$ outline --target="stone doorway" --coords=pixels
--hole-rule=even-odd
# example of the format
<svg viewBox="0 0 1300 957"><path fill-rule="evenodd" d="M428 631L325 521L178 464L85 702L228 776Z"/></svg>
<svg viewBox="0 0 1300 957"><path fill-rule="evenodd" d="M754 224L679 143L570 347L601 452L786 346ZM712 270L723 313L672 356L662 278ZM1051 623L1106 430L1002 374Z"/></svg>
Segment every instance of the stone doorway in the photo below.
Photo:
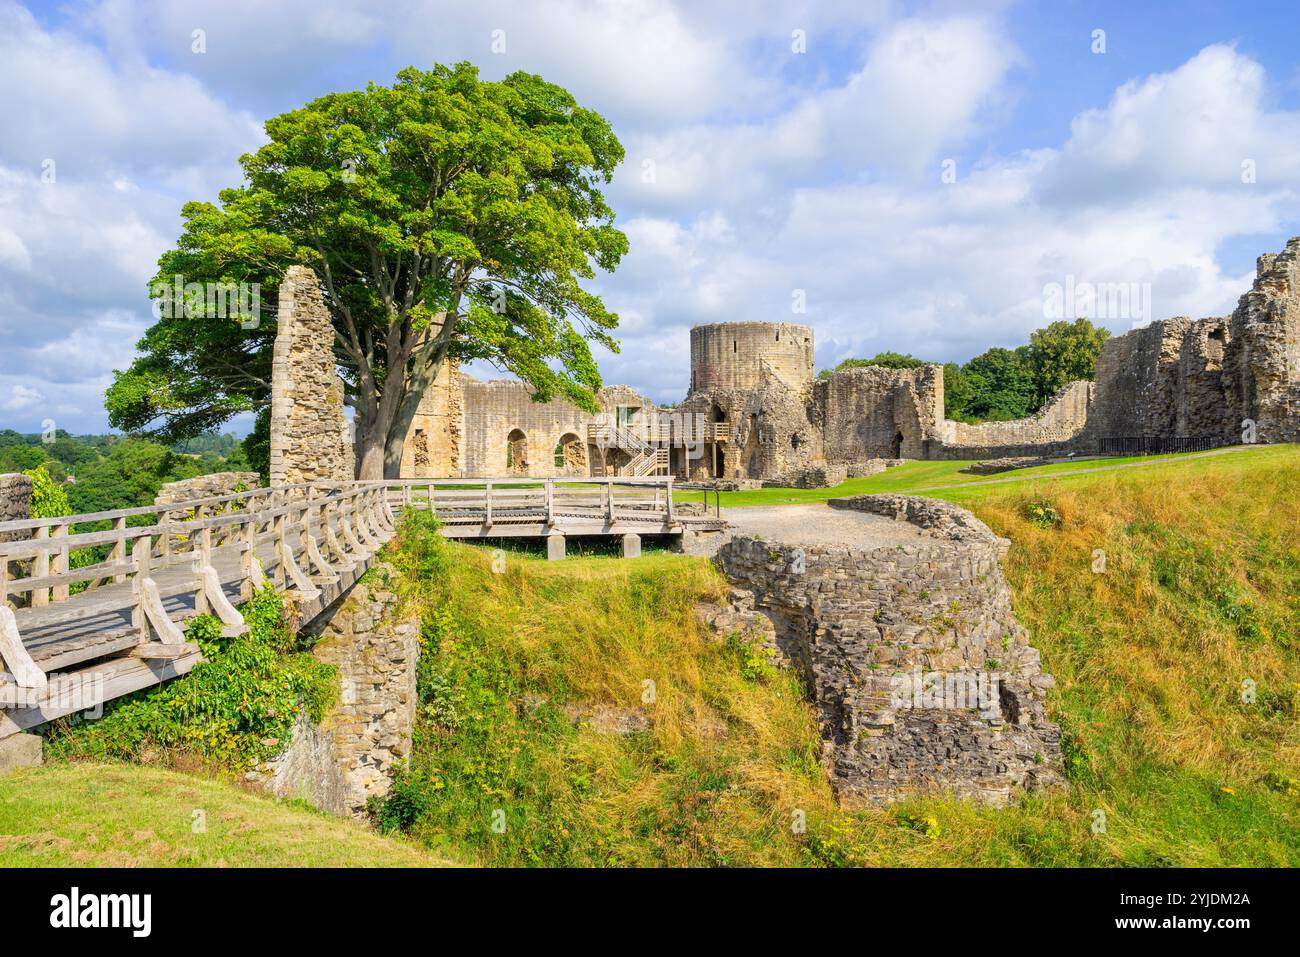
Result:
<svg viewBox="0 0 1300 957"><path fill-rule="evenodd" d="M507 435L506 452L506 468L508 473L522 475L528 473L527 446L527 440L525 434L520 429L514 429Z"/></svg>

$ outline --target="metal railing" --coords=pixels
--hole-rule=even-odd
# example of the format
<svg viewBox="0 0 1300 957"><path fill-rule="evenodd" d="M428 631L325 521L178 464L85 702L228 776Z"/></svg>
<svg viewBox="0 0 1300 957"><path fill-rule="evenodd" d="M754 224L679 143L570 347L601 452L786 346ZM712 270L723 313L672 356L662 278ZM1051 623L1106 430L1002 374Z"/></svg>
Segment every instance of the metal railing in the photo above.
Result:
<svg viewBox="0 0 1300 957"><path fill-rule="evenodd" d="M1103 455L1154 455L1206 451L1235 444L1232 440L1213 436L1125 436L1121 437L1102 437L1098 439L1097 452Z"/></svg>

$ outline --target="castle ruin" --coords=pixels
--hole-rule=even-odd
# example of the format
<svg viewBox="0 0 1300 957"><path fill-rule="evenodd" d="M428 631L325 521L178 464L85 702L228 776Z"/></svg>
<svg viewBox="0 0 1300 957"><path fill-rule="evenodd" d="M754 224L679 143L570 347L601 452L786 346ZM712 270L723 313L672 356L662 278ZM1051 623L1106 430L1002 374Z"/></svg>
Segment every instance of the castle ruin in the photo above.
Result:
<svg viewBox="0 0 1300 957"><path fill-rule="evenodd" d="M945 419L943 368L935 364L907 370L865 366L815 378L813 330L805 325L767 322L729 322L692 327L690 389L676 407L660 407L628 386L611 386L599 391L600 414L588 414L562 399L536 404L526 383L511 380L479 381L449 366L431 387L409 432L400 477L634 475L671 473L681 479L758 481L774 485L825 485L880 469L882 459L970 459L1116 451L1125 442L1154 438L1195 440L1205 445L1296 441L1300 433L1300 237L1279 253L1259 257L1256 280L1231 316L1157 321L1106 341L1093 382L1071 382L1030 418L972 424Z"/></svg>
<svg viewBox="0 0 1300 957"><path fill-rule="evenodd" d="M1253 285L1229 317L1160 320L1106 341L1093 382L1070 382L1036 413L1024 419L970 424L945 419L943 368L934 364L906 370L863 366L816 378L813 331L808 326L770 322L728 322L692 327L690 391L677 406L661 407L628 385L600 389L594 415L563 399L535 403L529 385L516 380L478 380L448 362L427 391L408 430L399 478L673 475L683 480L751 482L795 486L833 485L900 459L975 459L1117 452L1149 440L1188 440L1204 447L1242 442L1276 443L1300 440L1300 238L1294 237L1281 253L1260 256ZM318 287L305 267L293 267L282 285L272 404L272 482L351 477L354 457L343 434L342 387L332 365L329 321Z"/></svg>

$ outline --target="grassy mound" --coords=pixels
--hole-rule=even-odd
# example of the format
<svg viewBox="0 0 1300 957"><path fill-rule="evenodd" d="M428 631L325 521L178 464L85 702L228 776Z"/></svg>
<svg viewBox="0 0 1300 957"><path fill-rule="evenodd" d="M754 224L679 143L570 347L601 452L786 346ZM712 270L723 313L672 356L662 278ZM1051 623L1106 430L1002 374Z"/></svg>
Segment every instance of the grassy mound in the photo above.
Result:
<svg viewBox="0 0 1300 957"><path fill-rule="evenodd" d="M24 769L0 779L0 866L165 866L439 866L449 860L406 843L378 835L361 824L325 816L297 802L282 802L246 791L224 781L152 767L115 764L54 762L42 768Z"/></svg>
<svg viewBox="0 0 1300 957"><path fill-rule="evenodd" d="M406 830L428 846L457 848L484 864L601 865L1260 865L1300 863L1300 729L1296 709L1300 677L1300 555L1291 537L1300 515L1300 452L1293 448L947 492L1015 542L1007 568L1021 617L1060 685L1048 705L1067 735L1070 791L1030 797L1000 812L947 800L913 800L883 811L838 808L819 765L820 743L813 715L794 676L768 668L742 643L720 640L695 625L693 603L722 593L724 580L703 560L659 553L628 562L594 556L557 563L442 541L427 528L408 528L397 550L421 606L425 640L415 758L379 814L386 827ZM1096 572L1097 549L1105 551L1105 572Z"/></svg>

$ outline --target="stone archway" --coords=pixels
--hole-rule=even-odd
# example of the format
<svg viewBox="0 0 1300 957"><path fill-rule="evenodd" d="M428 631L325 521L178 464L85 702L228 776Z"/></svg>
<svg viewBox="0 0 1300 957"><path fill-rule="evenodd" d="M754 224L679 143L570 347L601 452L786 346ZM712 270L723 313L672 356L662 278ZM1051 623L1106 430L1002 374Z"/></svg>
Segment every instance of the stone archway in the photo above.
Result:
<svg viewBox="0 0 1300 957"><path fill-rule="evenodd" d="M559 439L555 448L553 464L557 472L564 475L585 475L587 471L587 450L584 442L576 433L566 432Z"/></svg>
<svg viewBox="0 0 1300 957"><path fill-rule="evenodd" d="M903 432L897 432L891 444L891 456L895 459L902 459L902 448L904 440Z"/></svg>
<svg viewBox="0 0 1300 957"><path fill-rule="evenodd" d="M723 444L715 441L709 444L710 454L710 469L712 477L718 478L724 477L725 463ZM725 423L727 419L724 410L715 402L710 410L710 420L714 423Z"/></svg>
<svg viewBox="0 0 1300 957"><path fill-rule="evenodd" d="M513 428L507 436L506 445L506 471L511 474L527 474L529 469L528 458L527 438L521 430Z"/></svg>

